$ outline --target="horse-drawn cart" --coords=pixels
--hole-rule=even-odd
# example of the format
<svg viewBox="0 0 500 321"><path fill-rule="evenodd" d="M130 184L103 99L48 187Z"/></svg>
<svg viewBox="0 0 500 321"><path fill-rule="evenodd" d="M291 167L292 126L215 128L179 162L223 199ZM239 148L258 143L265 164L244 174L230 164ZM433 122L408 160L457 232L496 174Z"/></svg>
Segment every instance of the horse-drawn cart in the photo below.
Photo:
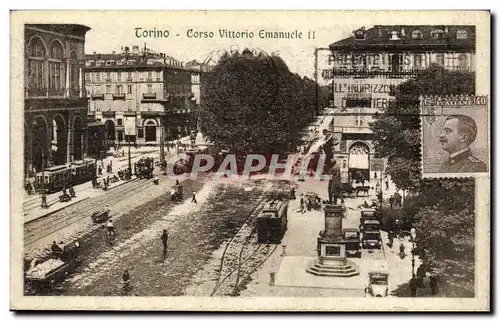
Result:
<svg viewBox="0 0 500 321"><path fill-rule="evenodd" d="M101 210L95 212L91 215L92 221L95 223L101 223L106 222L109 217L109 214L110 210Z"/></svg>

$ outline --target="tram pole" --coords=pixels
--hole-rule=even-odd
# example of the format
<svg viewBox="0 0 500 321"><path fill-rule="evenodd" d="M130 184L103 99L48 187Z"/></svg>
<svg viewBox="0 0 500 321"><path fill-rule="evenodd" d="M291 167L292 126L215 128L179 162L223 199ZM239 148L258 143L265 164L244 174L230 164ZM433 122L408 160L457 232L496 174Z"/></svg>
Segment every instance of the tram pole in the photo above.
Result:
<svg viewBox="0 0 500 321"><path fill-rule="evenodd" d="M128 139L127 138L128 142L128 164L129 174L132 175L131 157L130 142L130 135L127 135Z"/></svg>

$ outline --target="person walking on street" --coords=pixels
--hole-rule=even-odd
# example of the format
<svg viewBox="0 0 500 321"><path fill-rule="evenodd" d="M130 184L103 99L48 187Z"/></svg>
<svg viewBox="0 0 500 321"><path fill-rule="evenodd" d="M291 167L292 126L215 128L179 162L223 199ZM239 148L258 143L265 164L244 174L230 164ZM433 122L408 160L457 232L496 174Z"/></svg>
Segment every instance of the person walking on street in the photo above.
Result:
<svg viewBox="0 0 500 321"><path fill-rule="evenodd" d="M387 190L389 190L389 183L387 179L385 182L386 191Z"/></svg>
<svg viewBox="0 0 500 321"><path fill-rule="evenodd" d="M128 271L129 270L125 270L125 271L122 276L123 288L128 288L130 284L130 275Z"/></svg>
<svg viewBox="0 0 500 321"><path fill-rule="evenodd" d="M196 204L197 203L196 196L196 192L193 191L192 196L192 198L191 203L195 203Z"/></svg>
<svg viewBox="0 0 500 321"><path fill-rule="evenodd" d="M166 229L163 229L163 233L162 233L161 237L163 248L163 253L165 253L167 252L168 242L168 233Z"/></svg>
<svg viewBox="0 0 500 321"><path fill-rule="evenodd" d="M301 195L300 204L300 212L303 213L305 212L304 203L304 199Z"/></svg>
<svg viewBox="0 0 500 321"><path fill-rule="evenodd" d="M413 278L411 279L409 284L410 288L411 297L416 297L417 293L417 282L415 278Z"/></svg>
<svg viewBox="0 0 500 321"><path fill-rule="evenodd" d="M429 278L429 285L431 289L431 291L433 295L437 294L437 278L433 275L432 274Z"/></svg>

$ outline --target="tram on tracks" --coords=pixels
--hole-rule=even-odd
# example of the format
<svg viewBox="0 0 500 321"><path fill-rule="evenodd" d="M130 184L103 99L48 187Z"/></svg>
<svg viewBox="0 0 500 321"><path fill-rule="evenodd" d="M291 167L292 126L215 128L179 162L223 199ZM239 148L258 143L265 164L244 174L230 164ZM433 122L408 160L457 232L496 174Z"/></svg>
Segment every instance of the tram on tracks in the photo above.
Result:
<svg viewBox="0 0 500 321"><path fill-rule="evenodd" d="M34 185L36 191L45 190L45 192L50 193L60 191L66 186L75 185L89 181L96 176L96 159L86 159L82 160L76 161L68 165L59 165L44 169L44 171L36 174Z"/></svg>
<svg viewBox="0 0 500 321"><path fill-rule="evenodd" d="M280 243L283 236L287 228L287 218L288 204L279 200L273 200L265 203L257 216L256 223L258 243Z"/></svg>

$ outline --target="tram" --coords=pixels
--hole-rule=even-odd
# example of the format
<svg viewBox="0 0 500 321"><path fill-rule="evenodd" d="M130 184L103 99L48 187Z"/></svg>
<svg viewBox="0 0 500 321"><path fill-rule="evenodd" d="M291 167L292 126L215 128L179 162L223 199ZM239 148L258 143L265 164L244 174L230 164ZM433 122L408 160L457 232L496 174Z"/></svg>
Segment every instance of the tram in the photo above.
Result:
<svg viewBox="0 0 500 321"><path fill-rule="evenodd" d="M257 217L256 225L258 241L260 243L280 243L283 236L287 228L287 216L288 204L278 200L267 201Z"/></svg>
<svg viewBox="0 0 500 321"><path fill-rule="evenodd" d="M50 193L60 191L66 186L75 185L89 181L96 176L96 159L86 159L73 162L69 166L65 165L59 165L44 169L44 171L36 174L34 185L36 190L43 190L47 193Z"/></svg>

